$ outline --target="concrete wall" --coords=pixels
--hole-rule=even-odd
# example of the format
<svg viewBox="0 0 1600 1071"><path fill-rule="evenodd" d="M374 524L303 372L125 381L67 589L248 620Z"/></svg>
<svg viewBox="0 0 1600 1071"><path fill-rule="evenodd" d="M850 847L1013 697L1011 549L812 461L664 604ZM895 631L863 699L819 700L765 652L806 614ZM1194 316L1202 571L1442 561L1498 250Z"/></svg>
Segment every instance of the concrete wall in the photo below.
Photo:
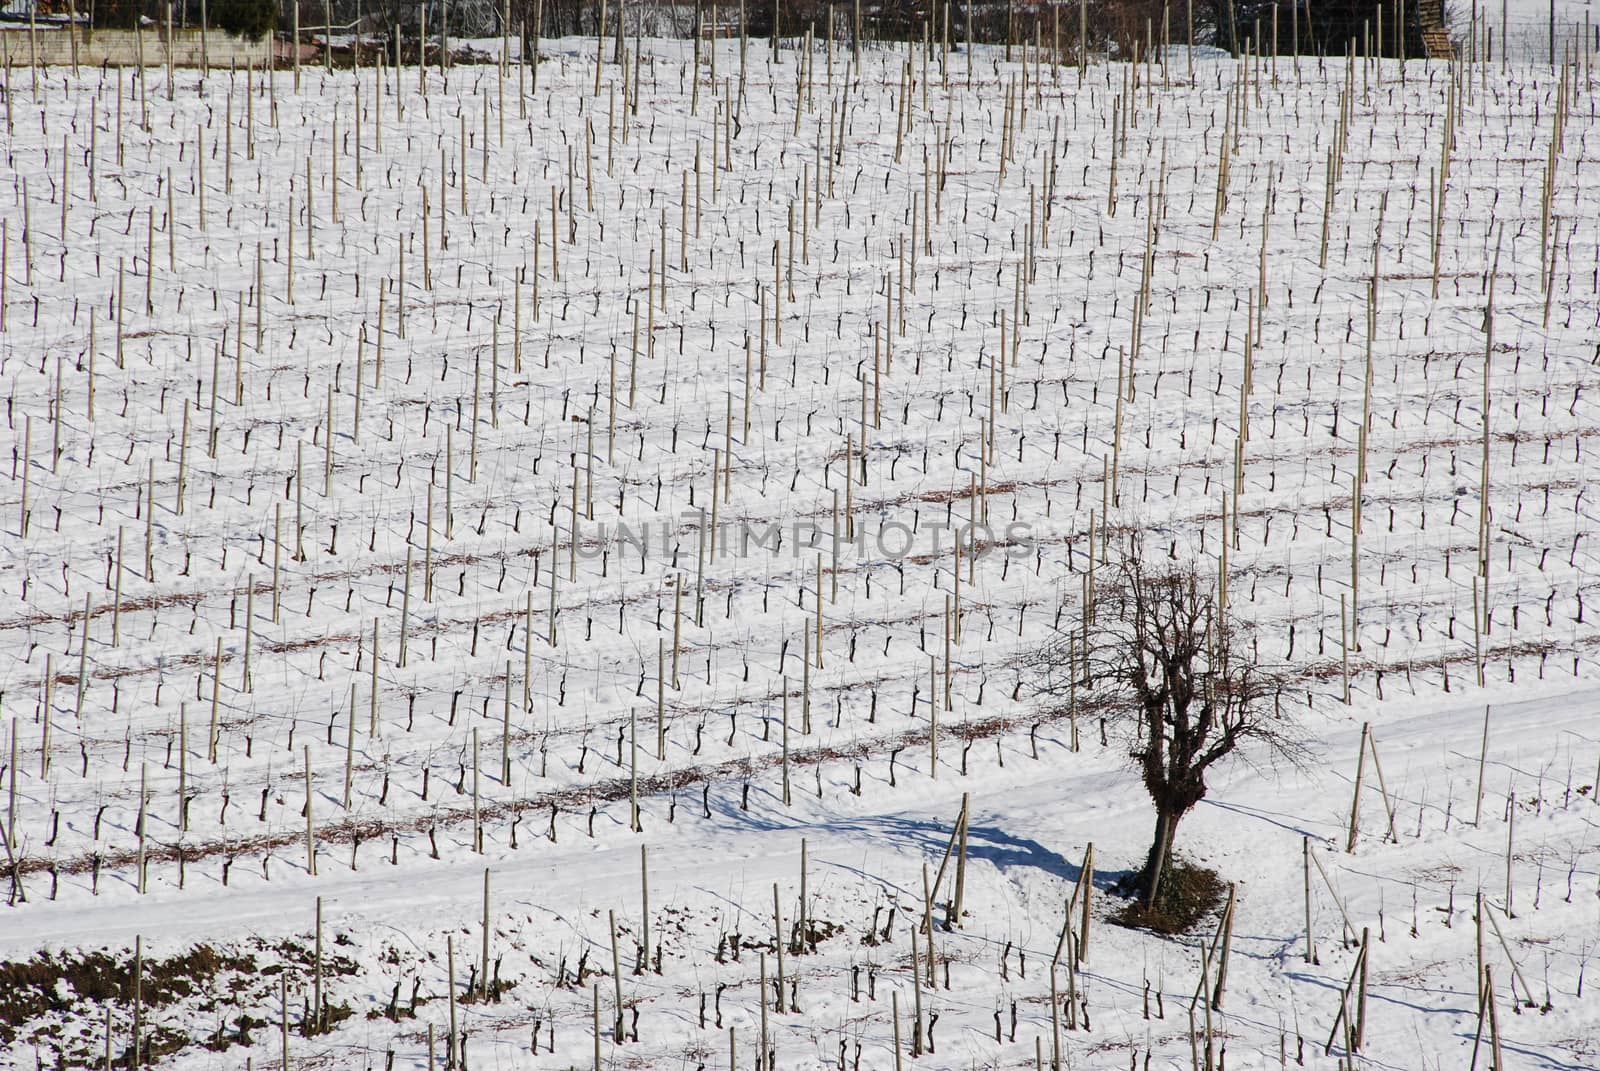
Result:
<svg viewBox="0 0 1600 1071"><path fill-rule="evenodd" d="M170 52L174 66L200 67L203 52L212 67L226 68L231 63L241 67L252 62L258 68L269 62L275 43L270 35L254 42L213 30L206 33L203 49L200 29L174 30ZM27 66L35 56L41 65L64 66L73 63L73 32L58 26L31 33L26 26L10 25L0 33L0 57L14 66ZM83 66L133 66L139 64L139 34L130 30L97 29L77 32L77 62ZM170 54L164 32L149 29L143 33L143 58L147 66L166 66Z"/></svg>

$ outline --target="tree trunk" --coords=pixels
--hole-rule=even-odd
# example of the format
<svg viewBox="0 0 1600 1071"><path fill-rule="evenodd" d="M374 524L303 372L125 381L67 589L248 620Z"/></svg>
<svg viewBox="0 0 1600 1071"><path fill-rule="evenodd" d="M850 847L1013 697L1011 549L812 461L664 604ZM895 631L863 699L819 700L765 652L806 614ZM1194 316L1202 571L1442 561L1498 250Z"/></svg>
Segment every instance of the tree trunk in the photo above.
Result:
<svg viewBox="0 0 1600 1071"><path fill-rule="evenodd" d="M1159 891L1161 879L1170 863L1171 849L1179 819L1184 812L1158 808L1158 817L1152 841L1138 884L1143 893L1146 906L1153 906Z"/></svg>

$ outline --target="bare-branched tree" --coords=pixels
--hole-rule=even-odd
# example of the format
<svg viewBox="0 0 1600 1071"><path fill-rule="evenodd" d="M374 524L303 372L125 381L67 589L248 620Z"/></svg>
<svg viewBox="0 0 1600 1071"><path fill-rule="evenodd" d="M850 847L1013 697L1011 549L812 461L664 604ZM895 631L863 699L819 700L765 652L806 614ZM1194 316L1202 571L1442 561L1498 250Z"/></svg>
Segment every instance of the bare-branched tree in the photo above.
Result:
<svg viewBox="0 0 1600 1071"><path fill-rule="evenodd" d="M1149 906L1155 904L1180 820L1206 795L1208 771L1249 740L1263 744L1268 754L1292 757L1297 748L1277 702L1278 681L1260 662L1247 628L1219 602L1215 585L1190 565L1154 566L1142 556L1140 543L1134 538L1111 570L1110 582L1097 585L1086 630L1053 641L1033 655L1042 693L1053 700L1086 702L1123 731L1132 758L1156 809L1156 826L1144 865L1131 884Z"/></svg>

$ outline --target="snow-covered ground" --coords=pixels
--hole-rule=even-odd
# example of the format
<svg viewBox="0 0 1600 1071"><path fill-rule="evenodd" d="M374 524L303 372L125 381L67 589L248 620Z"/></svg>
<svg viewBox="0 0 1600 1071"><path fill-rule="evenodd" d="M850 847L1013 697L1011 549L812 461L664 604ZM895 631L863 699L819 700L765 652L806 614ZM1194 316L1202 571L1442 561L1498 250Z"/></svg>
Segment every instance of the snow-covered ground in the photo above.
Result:
<svg viewBox="0 0 1600 1071"><path fill-rule="evenodd" d="M937 1021L919 1066L1071 1066L1191 1066L1190 1008L1212 934L1167 938L1111 926L1114 880L1141 860L1153 820L1120 739L1037 702L1023 655L1078 620L1085 570L1135 530L1148 548L1227 575L1229 605L1256 625L1260 657L1297 677L1284 699L1312 753L1304 768L1238 763L1179 831L1179 850L1237 885L1229 967L1213 1038L1234 1067L1337 1064L1326 1048L1363 929L1370 931L1363 1066L1444 1067L1470 1061L1478 1022L1476 892L1506 1065L1576 1069L1600 1061L1600 1016L1580 992L1599 917L1594 507L1586 493L1600 331L1593 95L1585 72L1391 64L1181 62L1140 69L888 51L799 53L725 42L696 80L682 43L644 41L638 64L594 68L594 40L544 42L538 71L492 68L280 74L14 70L8 75L4 324L0 360L14 461L0 508L0 786L26 900L3 908L0 958L141 952L158 967L200 944L236 957L187 994L152 989L142 1025L172 1067L274 1066L285 999L292 1066L422 1066L450 1028L447 938L470 1067L590 1065L598 999L605 1066L720 1066L756 1060L764 1028L783 1067L891 1066L894 993L907 1060L915 1017ZM0 1002L0 1063L86 1064L129 1045L132 996L56 986L36 1001L15 966ZM933 984L914 997L911 937L965 795L971 804L961 925L935 907ZM1091 934L1076 980L1076 1025L1052 1026L1050 962L1088 843L1095 857ZM778 977L774 901L787 931L802 907L819 941L782 965L797 1010L761 1009L759 976ZM306 1031L319 899L333 1027ZM1371 722L1383 783L1368 758L1356 851L1345 853L1362 723ZM500 1000L466 999L482 968L484 872ZM627 1042L610 1040L619 984Z"/></svg>
<svg viewBox="0 0 1600 1071"><path fill-rule="evenodd" d="M1447 5L1448 19L1461 56L1492 54L1497 61L1504 56L1516 62L1548 63L1551 37L1555 38L1558 56L1565 55L1570 48L1578 58L1588 53L1591 64L1600 44L1596 32L1600 27L1600 10L1593 0L1548 0L1530 3L1523 0L1502 0L1498 3L1455 0ZM1471 25L1475 14L1478 21L1478 53L1470 53Z"/></svg>

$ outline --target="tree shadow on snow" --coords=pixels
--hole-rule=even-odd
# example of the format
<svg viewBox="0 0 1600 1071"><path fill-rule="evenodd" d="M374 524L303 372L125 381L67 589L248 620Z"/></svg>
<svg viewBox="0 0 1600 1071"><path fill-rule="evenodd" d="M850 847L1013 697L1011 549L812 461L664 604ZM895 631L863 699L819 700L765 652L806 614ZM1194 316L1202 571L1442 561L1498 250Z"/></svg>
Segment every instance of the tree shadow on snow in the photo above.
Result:
<svg viewBox="0 0 1600 1071"><path fill-rule="evenodd" d="M1002 872L1015 868L1031 868L1041 870L1070 883L1076 883L1082 873L1081 863L1073 862L1034 839L1017 836L995 826L968 825L968 858L989 862ZM1093 883L1098 890L1109 892L1132 873L1125 870L1108 870L1095 867Z"/></svg>
<svg viewBox="0 0 1600 1071"><path fill-rule="evenodd" d="M719 807L713 802L713 809L721 812L724 817L761 832L803 832L808 828L846 838L892 843L899 850L929 858L936 865L950 843L951 826L936 820L893 815L871 815L812 823L787 821L772 809L741 811L737 805ZM1070 884L1078 882L1082 866L1034 839L1013 834L998 825L969 823L967 853L970 860L987 862L1002 872L1017 869L1035 869ZM1094 886L1108 892L1131 871L1095 869Z"/></svg>

